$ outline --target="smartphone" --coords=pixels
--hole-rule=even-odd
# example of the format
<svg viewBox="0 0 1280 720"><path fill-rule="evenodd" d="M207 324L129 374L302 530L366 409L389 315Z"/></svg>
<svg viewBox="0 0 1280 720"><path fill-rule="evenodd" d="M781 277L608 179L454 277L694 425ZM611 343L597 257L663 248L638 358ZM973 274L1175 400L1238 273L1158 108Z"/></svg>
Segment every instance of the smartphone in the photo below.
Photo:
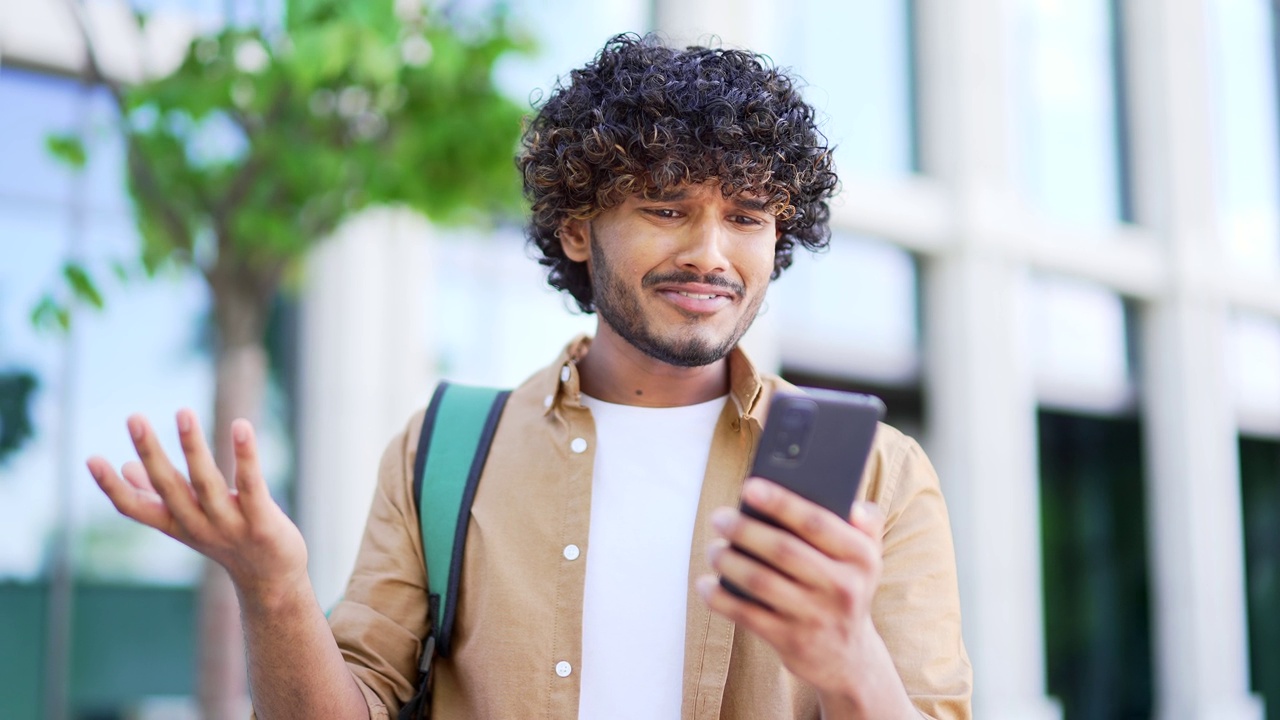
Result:
<svg viewBox="0 0 1280 720"><path fill-rule="evenodd" d="M804 393L779 392L774 395L753 460L751 475L770 480L831 511L847 522L874 439L878 424L886 412L883 401L872 395L811 388L806 388ZM778 527L774 520L744 503L740 509L745 514ZM748 594L722 578L721 584L736 595L753 600Z"/></svg>

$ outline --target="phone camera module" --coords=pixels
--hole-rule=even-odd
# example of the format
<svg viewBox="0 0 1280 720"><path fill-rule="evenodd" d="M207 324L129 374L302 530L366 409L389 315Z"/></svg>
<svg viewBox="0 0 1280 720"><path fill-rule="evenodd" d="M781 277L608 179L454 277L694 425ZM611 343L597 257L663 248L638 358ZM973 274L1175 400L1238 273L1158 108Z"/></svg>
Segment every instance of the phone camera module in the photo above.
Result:
<svg viewBox="0 0 1280 720"><path fill-rule="evenodd" d="M776 461L789 464L797 462L803 455L814 425L816 408L807 403L800 402L782 409L777 418L780 428L776 435L776 442L771 453Z"/></svg>

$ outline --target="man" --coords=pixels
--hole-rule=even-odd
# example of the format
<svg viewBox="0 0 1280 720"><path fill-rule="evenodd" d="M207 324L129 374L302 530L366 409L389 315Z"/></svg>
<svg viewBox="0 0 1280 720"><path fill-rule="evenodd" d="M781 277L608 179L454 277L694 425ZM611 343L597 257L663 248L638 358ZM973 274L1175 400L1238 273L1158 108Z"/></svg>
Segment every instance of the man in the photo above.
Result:
<svg viewBox="0 0 1280 720"><path fill-rule="evenodd" d="M830 151L790 78L749 52L695 48L673 51L651 38L619 36L554 91L526 129L519 163L532 209L529 233L553 284L599 317L597 335L572 342L559 360L514 390L502 415L472 509L451 655L434 666L434 717L661 718L968 718L971 673L962 643L950 530L936 477L916 443L882 425L849 522L768 482L743 479L771 395L786 383L757 373L737 345L761 306L769 282L789 265L795 243L816 250L829 241L827 201L837 183ZM236 493L227 490L189 410L177 417L192 488L166 460L144 418L129 419L142 464L126 466L123 481L98 457L89 468L120 511L187 543L227 567L241 598L255 707L260 717L389 717L413 694L427 621L426 587L411 473L423 415L417 414L386 451L360 554L346 593L326 621L310 589L303 539L265 492L248 423L234 423ZM787 532L747 518L736 510L740 495L781 522ZM748 603L720 588L718 574L749 590L765 604Z"/></svg>

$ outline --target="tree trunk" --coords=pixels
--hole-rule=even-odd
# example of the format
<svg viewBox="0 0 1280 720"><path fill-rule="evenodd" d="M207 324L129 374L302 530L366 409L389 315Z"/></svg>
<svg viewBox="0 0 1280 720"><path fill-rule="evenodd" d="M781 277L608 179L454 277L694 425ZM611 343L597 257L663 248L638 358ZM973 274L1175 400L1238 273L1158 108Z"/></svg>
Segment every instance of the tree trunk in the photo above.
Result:
<svg viewBox="0 0 1280 720"><path fill-rule="evenodd" d="M217 340L213 444L216 463L230 482L234 482L234 453L229 425L235 418L245 418L258 427L267 383L268 364L263 338L271 293L263 290L272 282L264 282L260 274L239 267L228 271L218 268L207 277L213 295ZM198 601L199 617L198 695L203 720L246 720L250 706L244 641L237 598L229 577L221 566L206 559Z"/></svg>

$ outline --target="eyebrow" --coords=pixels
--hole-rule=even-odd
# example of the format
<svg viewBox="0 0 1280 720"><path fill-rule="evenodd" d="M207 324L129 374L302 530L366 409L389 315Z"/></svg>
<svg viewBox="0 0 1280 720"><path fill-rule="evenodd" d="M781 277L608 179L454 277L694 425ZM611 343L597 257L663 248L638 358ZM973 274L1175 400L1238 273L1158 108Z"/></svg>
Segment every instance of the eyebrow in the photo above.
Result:
<svg viewBox="0 0 1280 720"><path fill-rule="evenodd" d="M656 194L653 200L659 202L672 202L687 199L689 194L687 189L676 189L674 190L665 190Z"/></svg>
<svg viewBox="0 0 1280 720"><path fill-rule="evenodd" d="M766 202L760 199L752 198L734 197L734 204L744 209L760 212L766 212Z"/></svg>
<svg viewBox="0 0 1280 720"><path fill-rule="evenodd" d="M732 198L733 204L742 209L765 213L767 205L765 200L737 195ZM654 201L661 202L675 202L684 200L688 198L689 194L687 189L683 188L674 190L661 192L654 199Z"/></svg>

